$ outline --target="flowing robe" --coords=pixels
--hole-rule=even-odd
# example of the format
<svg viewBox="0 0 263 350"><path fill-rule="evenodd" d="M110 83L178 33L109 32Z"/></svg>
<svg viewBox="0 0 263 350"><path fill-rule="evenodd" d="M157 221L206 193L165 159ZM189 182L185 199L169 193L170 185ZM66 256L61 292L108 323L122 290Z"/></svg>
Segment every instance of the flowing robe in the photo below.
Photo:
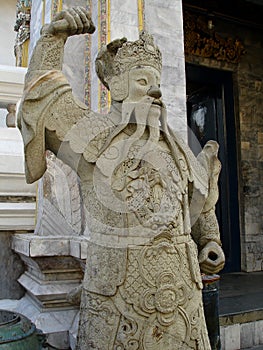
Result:
<svg viewBox="0 0 263 350"><path fill-rule="evenodd" d="M118 126L114 123L115 111L106 116L95 114L74 99L70 87L60 71L51 71L34 81L25 91L18 114L18 121L25 143L26 176L29 182L37 180L45 172L45 149L49 148L59 157L75 169L80 177L87 219L87 228L84 234L89 242L82 296L77 349L119 349L165 349L210 349L202 305L202 283L198 260L198 252L207 242L214 241L220 244L219 231L214 209L217 198L217 182L220 166L217 157L217 144L211 141L207 144L197 160L186 145L171 131L167 134L162 133L159 141L153 145L147 144L147 131L141 139L133 140L131 130L134 126L127 126L111 139L111 135ZM132 144L125 153L123 149L132 139Z"/></svg>

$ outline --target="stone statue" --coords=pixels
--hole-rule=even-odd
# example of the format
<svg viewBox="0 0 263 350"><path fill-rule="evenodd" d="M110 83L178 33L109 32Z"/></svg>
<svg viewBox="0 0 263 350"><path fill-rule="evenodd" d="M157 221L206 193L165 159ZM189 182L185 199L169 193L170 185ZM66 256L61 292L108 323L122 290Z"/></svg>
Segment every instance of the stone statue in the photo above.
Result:
<svg viewBox="0 0 263 350"><path fill-rule="evenodd" d="M221 164L217 158L218 144L213 141L209 141L196 159L189 148L167 124L165 107L161 99L160 78L162 65L160 52L149 33L141 32L138 41L130 42L124 38L116 40L101 48L96 60L97 76L110 91L112 100L110 112L106 115L95 113L74 98L69 84L61 71L64 44L69 35L91 33L95 30L89 14L81 7L60 12L50 24L44 26L31 60L26 78L24 94L18 111L18 122L24 139L25 149L26 175L28 182L34 182L44 174L46 168L45 149L50 150L76 171L81 181L87 224L84 234L88 242L88 255L82 289L79 331L77 343L77 350L93 349L108 350L119 349L157 349L161 350L190 349L210 349L203 311L201 271L210 274L220 271L224 265L224 256L221 246L218 224L215 214L215 205L218 198L217 182Z"/></svg>

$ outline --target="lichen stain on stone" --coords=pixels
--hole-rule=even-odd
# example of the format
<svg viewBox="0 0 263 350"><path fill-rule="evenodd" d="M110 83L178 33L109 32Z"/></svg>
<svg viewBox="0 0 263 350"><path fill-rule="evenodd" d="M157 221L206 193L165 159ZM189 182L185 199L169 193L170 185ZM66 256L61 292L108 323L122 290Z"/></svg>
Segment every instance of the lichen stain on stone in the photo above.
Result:
<svg viewBox="0 0 263 350"><path fill-rule="evenodd" d="M163 336L163 331L160 330L158 326L155 326L153 329L152 335L154 339L155 337L157 341L161 340Z"/></svg>

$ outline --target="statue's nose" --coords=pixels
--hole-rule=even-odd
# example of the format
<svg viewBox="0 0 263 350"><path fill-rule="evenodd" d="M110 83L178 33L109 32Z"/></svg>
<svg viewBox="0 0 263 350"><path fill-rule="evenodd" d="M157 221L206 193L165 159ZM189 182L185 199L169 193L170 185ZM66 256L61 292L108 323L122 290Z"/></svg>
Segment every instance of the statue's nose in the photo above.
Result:
<svg viewBox="0 0 263 350"><path fill-rule="evenodd" d="M149 90L147 91L147 95L156 99L157 99L161 98L162 94L160 88L156 86L151 86Z"/></svg>

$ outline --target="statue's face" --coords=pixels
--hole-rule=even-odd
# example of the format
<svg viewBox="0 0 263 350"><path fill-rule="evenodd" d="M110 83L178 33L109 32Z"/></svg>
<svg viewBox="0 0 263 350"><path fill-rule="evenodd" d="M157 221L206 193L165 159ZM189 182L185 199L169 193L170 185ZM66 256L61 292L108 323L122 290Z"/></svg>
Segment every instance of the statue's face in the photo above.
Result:
<svg viewBox="0 0 263 350"><path fill-rule="evenodd" d="M149 96L153 97L157 100L159 100L161 96L160 85L160 75L159 71L154 68L150 66L143 66L139 67L135 67L129 71L128 86L128 95L124 102L140 102L142 98L148 95Z"/></svg>

